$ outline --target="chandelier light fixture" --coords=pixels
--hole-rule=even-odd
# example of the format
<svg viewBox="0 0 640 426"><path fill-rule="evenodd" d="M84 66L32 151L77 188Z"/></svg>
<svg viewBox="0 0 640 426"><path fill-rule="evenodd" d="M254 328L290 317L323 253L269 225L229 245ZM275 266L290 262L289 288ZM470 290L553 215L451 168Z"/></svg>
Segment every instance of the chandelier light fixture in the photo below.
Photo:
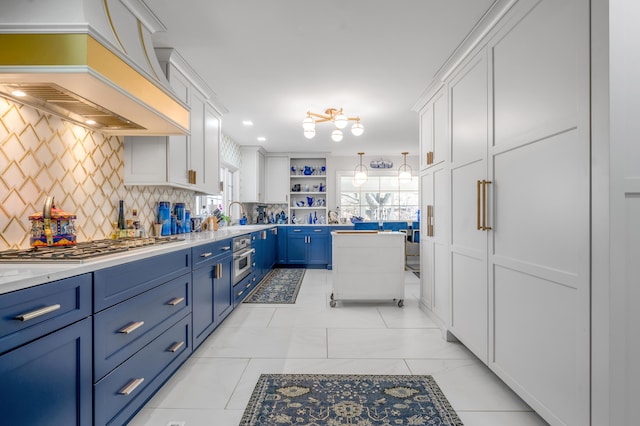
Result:
<svg viewBox="0 0 640 426"><path fill-rule="evenodd" d="M363 165L362 161L362 157L364 154L364 152L358 152L360 159L360 164L355 167L354 172L353 184L358 187L364 184L368 179L368 172L367 167Z"/></svg>
<svg viewBox="0 0 640 426"><path fill-rule="evenodd" d="M400 153L404 156L404 163L399 168L398 176L399 180L400 183L404 183L405 184L411 182L412 178L412 169L406 162L406 157L408 154L408 152L404 152Z"/></svg>
<svg viewBox="0 0 640 426"><path fill-rule="evenodd" d="M351 128L351 133L355 136L359 136L363 134L364 128L360 121L360 117L348 117L343 113L343 109L329 108L325 110L325 114L321 114L308 111L307 115L303 121L303 134L308 139L312 139L315 135L315 124L323 122L333 122L336 128L331 135L332 140L339 143L344 137L342 130L347 126L349 121L355 121Z"/></svg>

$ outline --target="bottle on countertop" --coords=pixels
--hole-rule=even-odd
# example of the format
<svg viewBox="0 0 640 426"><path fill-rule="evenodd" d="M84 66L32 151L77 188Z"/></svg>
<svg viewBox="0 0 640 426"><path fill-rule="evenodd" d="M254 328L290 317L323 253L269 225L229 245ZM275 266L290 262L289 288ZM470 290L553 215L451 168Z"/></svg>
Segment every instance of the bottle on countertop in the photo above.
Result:
<svg viewBox="0 0 640 426"><path fill-rule="evenodd" d="M119 207L117 223L118 225L118 229L122 230L126 229L126 226L124 212L124 202L123 200L119 200Z"/></svg>

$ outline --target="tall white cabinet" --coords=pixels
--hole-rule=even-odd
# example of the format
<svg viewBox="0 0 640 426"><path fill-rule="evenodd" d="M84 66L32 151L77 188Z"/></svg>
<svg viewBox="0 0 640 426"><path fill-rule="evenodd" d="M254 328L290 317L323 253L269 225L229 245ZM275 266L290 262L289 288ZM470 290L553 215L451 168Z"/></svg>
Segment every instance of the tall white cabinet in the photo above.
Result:
<svg viewBox="0 0 640 426"><path fill-rule="evenodd" d="M213 103L213 94L200 78L174 49L160 47L157 51L160 63L174 92L190 109L190 125L189 134L183 135L144 137L125 137L124 156L124 179L126 185L147 185L170 186L207 194L219 194L219 148L221 137L221 107Z"/></svg>
<svg viewBox="0 0 640 426"><path fill-rule="evenodd" d="M421 185L423 221L421 226L422 284L421 306L475 354L552 425L588 425L590 420L590 239L589 4L579 0L565 2L521 0L511 7L504 7L490 29L476 38L477 45L446 70L444 82L425 95L418 107L421 117ZM447 107L446 155L439 157L435 137L437 103L444 97ZM433 236L426 236L426 223L433 223ZM439 301L448 302L448 309L443 309ZM430 205L431 217L424 216Z"/></svg>

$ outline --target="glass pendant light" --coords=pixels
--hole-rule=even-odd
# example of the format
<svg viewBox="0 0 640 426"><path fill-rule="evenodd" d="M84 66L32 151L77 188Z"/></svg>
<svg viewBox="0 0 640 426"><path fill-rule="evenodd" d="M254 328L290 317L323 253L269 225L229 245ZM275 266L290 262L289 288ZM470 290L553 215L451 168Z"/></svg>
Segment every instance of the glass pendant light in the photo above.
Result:
<svg viewBox="0 0 640 426"><path fill-rule="evenodd" d="M410 166L406 164L406 157L408 153L409 152L401 152L404 157L404 164L399 167L399 172L398 174L399 182L405 184L411 182L412 178L412 170Z"/></svg>
<svg viewBox="0 0 640 426"><path fill-rule="evenodd" d="M304 132L304 136L308 139L312 139L315 135L315 129L311 128L312 129L305 129Z"/></svg>
<svg viewBox="0 0 640 426"><path fill-rule="evenodd" d="M367 167L363 165L362 161L362 157L364 154L364 152L359 152L358 154L360 157L360 162L358 166L354 170L354 175L353 184L356 186L360 186L365 183L368 179L368 172Z"/></svg>
<svg viewBox="0 0 640 426"><path fill-rule="evenodd" d="M340 111L340 113L334 118L334 122L335 126L339 129L343 129L347 126L348 122L348 118Z"/></svg>
<svg viewBox="0 0 640 426"><path fill-rule="evenodd" d="M337 129L333 131L331 135L332 140L336 142L340 142L343 138L343 134L341 130Z"/></svg>
<svg viewBox="0 0 640 426"><path fill-rule="evenodd" d="M364 128L360 122L359 118L353 125L351 129L352 134L355 136L359 136L363 134L364 130Z"/></svg>
<svg viewBox="0 0 640 426"><path fill-rule="evenodd" d="M306 118L303 120L303 124L302 125L304 130L314 130L315 128L315 122L313 118L308 114Z"/></svg>

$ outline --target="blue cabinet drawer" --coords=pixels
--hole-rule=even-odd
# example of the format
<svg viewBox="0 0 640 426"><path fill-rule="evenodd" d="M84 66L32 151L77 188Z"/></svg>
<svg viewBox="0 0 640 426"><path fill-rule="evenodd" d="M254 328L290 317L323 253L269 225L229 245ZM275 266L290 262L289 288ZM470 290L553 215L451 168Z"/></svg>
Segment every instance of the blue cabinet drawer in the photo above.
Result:
<svg viewBox="0 0 640 426"><path fill-rule="evenodd" d="M91 274L85 274L1 295L0 296L0 354L91 315Z"/></svg>
<svg viewBox="0 0 640 426"><path fill-rule="evenodd" d="M97 312L109 307L186 273L191 271L191 248L176 251L100 270L94 272L94 311Z"/></svg>
<svg viewBox="0 0 640 426"><path fill-rule="evenodd" d="M258 279L254 271L234 286L233 287L234 306L236 306L243 301L250 292L255 288L258 283Z"/></svg>
<svg viewBox="0 0 640 426"><path fill-rule="evenodd" d="M195 268L211 263L215 262L218 256L231 253L232 251L232 239L226 239L224 240L201 245L192 248L193 266Z"/></svg>
<svg viewBox="0 0 640 426"><path fill-rule="evenodd" d="M191 352L190 330L191 316L187 315L129 359L94 385L94 425L121 425L126 423L189 356Z"/></svg>
<svg viewBox="0 0 640 426"><path fill-rule="evenodd" d="M325 226L305 226L301 227L289 227L286 232L290 235L294 234L313 235L325 235L330 233L329 227Z"/></svg>
<svg viewBox="0 0 640 426"><path fill-rule="evenodd" d="M175 319L180 318L191 311L191 274L186 274L150 290L124 302L95 314L94 319L94 373L96 381L154 339L168 327Z"/></svg>

